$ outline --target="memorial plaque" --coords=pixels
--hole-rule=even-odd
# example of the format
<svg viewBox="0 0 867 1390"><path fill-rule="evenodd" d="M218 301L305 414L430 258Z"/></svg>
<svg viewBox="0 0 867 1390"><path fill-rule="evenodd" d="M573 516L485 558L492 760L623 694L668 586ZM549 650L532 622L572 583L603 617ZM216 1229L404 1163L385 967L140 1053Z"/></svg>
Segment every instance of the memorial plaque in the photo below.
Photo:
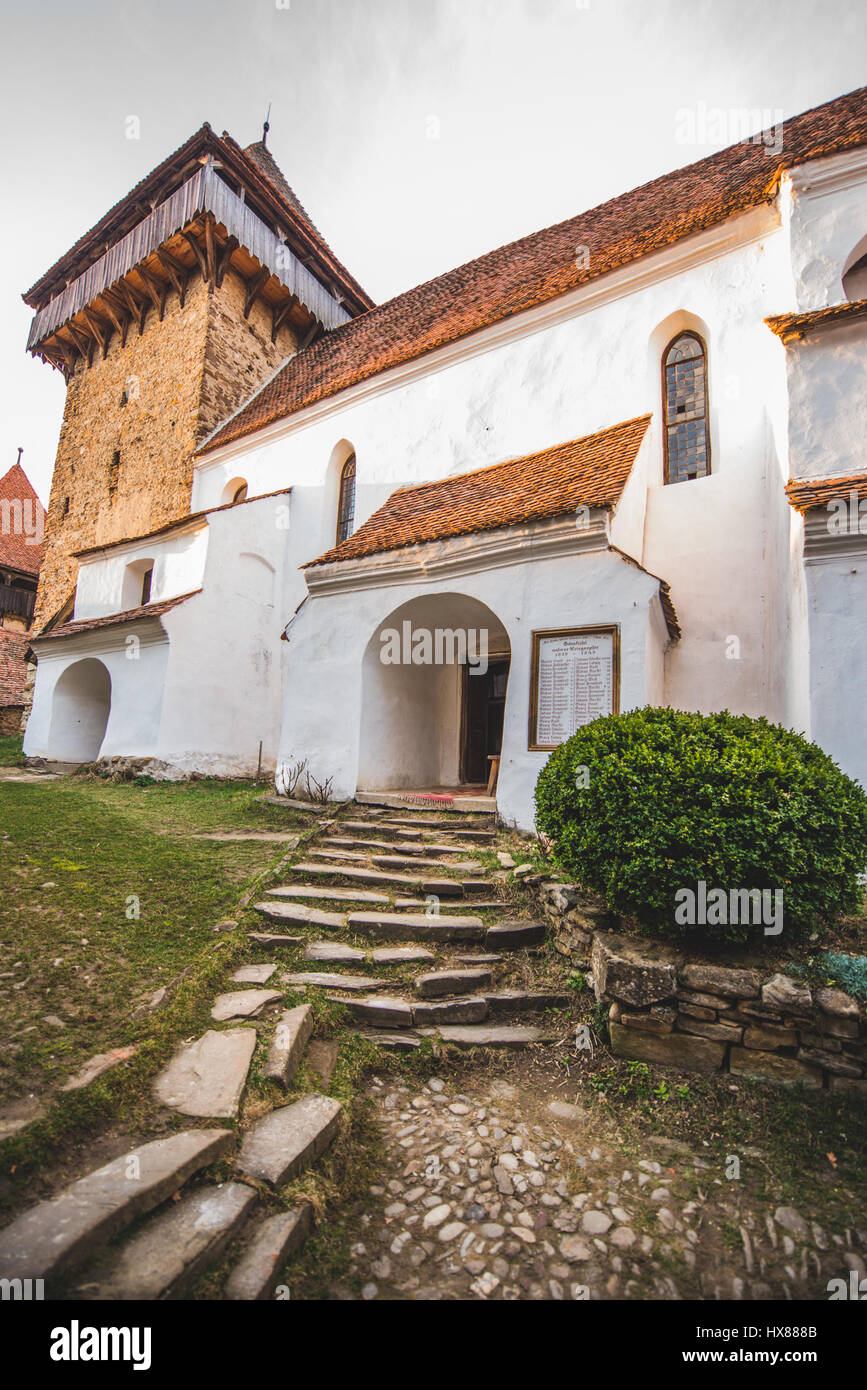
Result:
<svg viewBox="0 0 867 1390"><path fill-rule="evenodd" d="M616 626L533 632L532 649L529 750L552 750L568 738L580 727L600 716L619 712L619 631Z"/></svg>

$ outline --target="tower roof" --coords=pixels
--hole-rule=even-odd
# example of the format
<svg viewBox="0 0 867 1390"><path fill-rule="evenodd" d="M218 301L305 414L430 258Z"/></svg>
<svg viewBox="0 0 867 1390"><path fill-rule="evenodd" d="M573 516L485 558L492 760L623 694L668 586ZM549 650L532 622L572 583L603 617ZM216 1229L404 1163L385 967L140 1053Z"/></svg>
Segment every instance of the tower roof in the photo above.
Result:
<svg viewBox="0 0 867 1390"><path fill-rule="evenodd" d="M0 479L0 507L3 523L0 527L0 565L28 575L38 576L44 553L45 511L23 468L17 462ZM11 522L6 524L7 511Z"/></svg>
<svg viewBox="0 0 867 1390"><path fill-rule="evenodd" d="M340 262L304 210L267 149L263 158L255 144L245 151L227 132L218 137L206 121L193 135L117 202L23 294L24 302L38 310L104 254L107 249L123 237L211 156L228 181L243 188L248 202L269 223L279 222L287 237L310 261L315 273L327 275L343 292L356 313L371 306L373 302L346 268Z"/></svg>

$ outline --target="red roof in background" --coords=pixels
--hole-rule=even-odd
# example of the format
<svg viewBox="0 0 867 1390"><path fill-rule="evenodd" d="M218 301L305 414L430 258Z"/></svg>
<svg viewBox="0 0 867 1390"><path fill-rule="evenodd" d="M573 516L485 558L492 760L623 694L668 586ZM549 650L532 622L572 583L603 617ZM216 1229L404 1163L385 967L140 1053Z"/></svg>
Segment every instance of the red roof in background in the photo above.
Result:
<svg viewBox="0 0 867 1390"><path fill-rule="evenodd" d="M0 565L34 576L38 575L44 555L44 540L34 545L32 538L36 534L44 537L46 512L21 465L16 462L0 480L0 504L20 502L21 508L0 506ZM7 510L10 517L7 524Z"/></svg>
<svg viewBox="0 0 867 1390"><path fill-rule="evenodd" d="M202 455L389 369L414 359L515 314L532 308L775 197L781 170L867 144L867 88L862 88L784 122L782 154L773 157L763 144L744 141L656 179L576 217L512 243L404 293L332 331L294 357L198 450ZM579 264L578 247L588 248L588 264Z"/></svg>
<svg viewBox="0 0 867 1390"><path fill-rule="evenodd" d="M651 418L647 414L589 436L499 464L425 484L399 489L352 535L305 567L343 561L432 541L507 527L572 513L580 506L597 508L613 506L619 499Z"/></svg>
<svg viewBox="0 0 867 1390"><path fill-rule="evenodd" d="M25 655L30 642L29 634L16 632L0 627L0 708L11 706L23 706L27 666Z"/></svg>

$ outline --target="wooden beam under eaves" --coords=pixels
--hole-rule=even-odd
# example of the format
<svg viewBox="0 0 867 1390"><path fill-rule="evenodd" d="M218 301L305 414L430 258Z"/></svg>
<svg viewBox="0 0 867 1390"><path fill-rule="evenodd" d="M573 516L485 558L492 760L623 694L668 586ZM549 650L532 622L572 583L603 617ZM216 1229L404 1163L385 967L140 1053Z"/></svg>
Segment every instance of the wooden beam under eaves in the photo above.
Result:
<svg viewBox="0 0 867 1390"><path fill-rule="evenodd" d="M207 280L208 276L207 261L204 253L198 241L190 231L184 230L181 234L194 253L203 278Z"/></svg>
<svg viewBox="0 0 867 1390"><path fill-rule="evenodd" d="M158 248L156 254L161 264L178 295L181 309L184 307L186 289L190 272L183 262L176 258L164 248Z"/></svg>
<svg viewBox="0 0 867 1390"><path fill-rule="evenodd" d="M264 287L265 283L271 278L271 272L267 267L263 267L247 281L243 315L245 320L249 315L250 310L254 301Z"/></svg>
<svg viewBox="0 0 867 1390"><path fill-rule="evenodd" d="M217 288L221 286L232 255L240 244L239 240L234 236L229 236L222 248L217 262L216 271L216 282Z"/></svg>
<svg viewBox="0 0 867 1390"><path fill-rule="evenodd" d="M294 306L299 302L293 294L280 306L275 306L272 310L272 318L271 339L272 343L276 341L276 337L277 333Z"/></svg>

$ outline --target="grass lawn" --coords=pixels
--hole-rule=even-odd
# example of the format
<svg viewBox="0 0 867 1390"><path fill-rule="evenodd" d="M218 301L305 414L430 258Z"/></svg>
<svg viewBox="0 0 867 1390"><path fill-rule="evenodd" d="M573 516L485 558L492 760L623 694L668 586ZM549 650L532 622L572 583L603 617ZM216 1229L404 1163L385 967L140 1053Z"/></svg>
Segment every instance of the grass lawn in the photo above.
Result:
<svg viewBox="0 0 867 1390"><path fill-rule="evenodd" d="M233 915L241 896L286 854L285 842L217 842L195 838L197 832L246 829L298 830L306 818L255 802L262 789L251 784L202 781L176 785L115 784L97 779L64 779L33 783L0 782L0 1032L5 1044L0 1060L0 1108L10 1100L55 1089L93 1054L136 1041L153 1029L153 1017L144 1007L158 989L169 986L215 949L214 923Z"/></svg>
<svg viewBox="0 0 867 1390"><path fill-rule="evenodd" d="M20 736L0 735L0 767L16 766L23 762L22 745L22 740Z"/></svg>

